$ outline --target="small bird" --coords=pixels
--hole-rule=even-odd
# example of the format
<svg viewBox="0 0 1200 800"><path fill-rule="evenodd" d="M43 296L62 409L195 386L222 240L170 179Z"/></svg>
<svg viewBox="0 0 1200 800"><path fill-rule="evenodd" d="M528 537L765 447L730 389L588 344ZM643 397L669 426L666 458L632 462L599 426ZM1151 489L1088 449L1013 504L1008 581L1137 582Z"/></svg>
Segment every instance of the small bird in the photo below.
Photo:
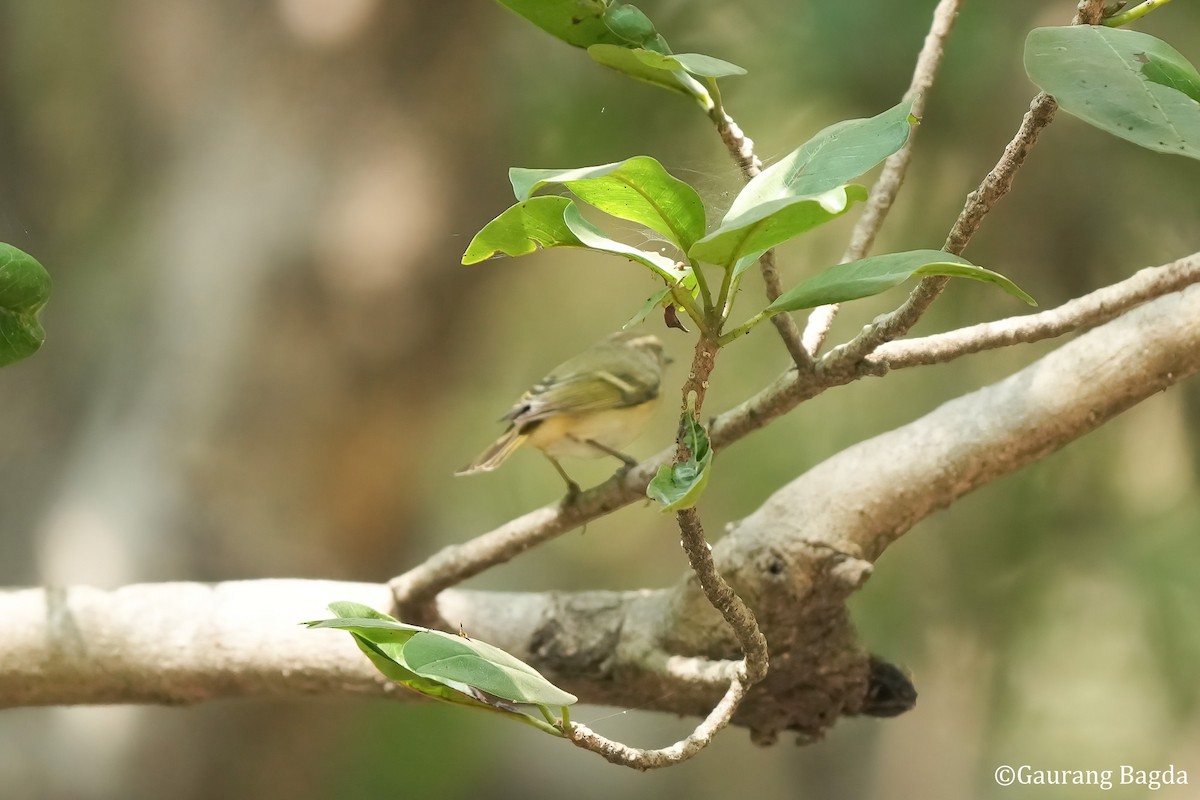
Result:
<svg viewBox="0 0 1200 800"><path fill-rule="evenodd" d="M628 470L638 462L616 449L633 440L647 424L660 399L660 386L665 365L669 362L657 337L636 331L622 331L609 336L587 350L562 363L525 392L501 420L511 423L502 436L456 475L465 475L493 470L526 441L541 450L568 484L568 498L581 492L556 459L563 456L597 458L609 455L620 459Z"/></svg>

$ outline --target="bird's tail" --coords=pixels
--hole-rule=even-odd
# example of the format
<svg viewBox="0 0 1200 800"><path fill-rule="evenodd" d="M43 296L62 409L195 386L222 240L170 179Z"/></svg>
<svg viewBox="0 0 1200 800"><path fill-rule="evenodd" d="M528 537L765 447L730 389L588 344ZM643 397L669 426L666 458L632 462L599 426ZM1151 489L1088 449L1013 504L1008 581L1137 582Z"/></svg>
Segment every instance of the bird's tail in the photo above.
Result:
<svg viewBox="0 0 1200 800"><path fill-rule="evenodd" d="M457 471L455 475L467 475L479 472L490 471L498 467L528 438L528 434L521 433L515 425L511 427L479 456L469 464Z"/></svg>

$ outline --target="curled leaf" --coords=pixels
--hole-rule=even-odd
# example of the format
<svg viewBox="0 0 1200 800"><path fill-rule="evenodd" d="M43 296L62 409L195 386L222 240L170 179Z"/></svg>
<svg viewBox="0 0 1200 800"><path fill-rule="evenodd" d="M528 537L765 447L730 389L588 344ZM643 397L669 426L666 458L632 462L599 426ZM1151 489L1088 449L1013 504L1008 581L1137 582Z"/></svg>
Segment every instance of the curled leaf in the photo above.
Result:
<svg viewBox="0 0 1200 800"><path fill-rule="evenodd" d="M706 429L695 418L691 411L685 411L680 423L683 428L684 442L691 456L684 462L660 466L657 473L647 486L647 496L661 504L664 512L678 511L694 506L707 485L713 455Z"/></svg>
<svg viewBox="0 0 1200 800"><path fill-rule="evenodd" d="M44 342L45 334L39 320L40 313L51 293L52 283L49 275L37 260L12 245L0 243L0 366L26 358L36 352Z"/></svg>

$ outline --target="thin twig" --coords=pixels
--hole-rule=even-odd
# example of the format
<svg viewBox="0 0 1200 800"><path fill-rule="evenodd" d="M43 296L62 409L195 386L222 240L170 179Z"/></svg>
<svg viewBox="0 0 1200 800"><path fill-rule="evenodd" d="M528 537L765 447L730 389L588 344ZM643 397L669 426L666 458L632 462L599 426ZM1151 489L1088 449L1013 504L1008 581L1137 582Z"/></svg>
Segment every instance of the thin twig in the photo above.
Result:
<svg viewBox="0 0 1200 800"><path fill-rule="evenodd" d="M1033 100L1016 133L1005 149L1001 157L976 190L970 193L942 248L949 253L961 254L989 211L1010 189L1017 170L1023 165L1043 129L1053 120L1057 107L1055 100L1045 93L1039 93ZM831 351L821 361L820 366L828 367L832 362L848 363L862 359L883 343L904 335L912 328L943 290L950 278L942 276L922 278L902 305L863 330L855 338ZM1095 24L1102 12L1102 0L1081 0L1071 24Z"/></svg>
<svg viewBox="0 0 1200 800"><path fill-rule="evenodd" d="M565 733L568 739L578 746L600 754L609 762L644 771L673 765L687 760L705 748L720 730L727 726L750 686L740 678L734 678L722 699L688 737L664 748L658 749L645 749L635 748L603 737L582 724L572 723Z"/></svg>
<svg viewBox="0 0 1200 800"><path fill-rule="evenodd" d="M1131 9L1102 20L1102 24L1109 27L1121 27L1139 19L1147 14L1171 1L1169 0L1145 0L1145 1Z"/></svg>
<svg viewBox="0 0 1200 800"><path fill-rule="evenodd" d="M745 673L743 677L748 686L756 683L766 676L769 664L767 642L759 627L752 611L720 575L716 568L709 545L706 539L698 512L693 507L676 512L681 535L681 543L691 566L709 603L719 611L736 636L745 656Z"/></svg>
<svg viewBox="0 0 1200 800"><path fill-rule="evenodd" d="M1143 269L1129 278L1067 302L1056 308L1044 312L980 324L945 333L914 339L889 342L876 349L869 358L893 369L942 363L973 353L1023 343L1031 343L1090 328L1113 319L1133 307L1200 281L1200 251L1167 265Z"/></svg>
<svg viewBox="0 0 1200 800"><path fill-rule="evenodd" d="M733 119L726 113L721 105L716 105L709 115L731 156L740 169L747 182L762 171L762 163L755 153L753 140L746 136ZM772 321L797 368L802 371L812 368L813 360L803 345L799 328L790 315L780 314L773 317ZM774 250L768 250L758 260L768 299L772 302L781 295L783 290L775 260Z"/></svg>
<svg viewBox="0 0 1200 800"><path fill-rule="evenodd" d="M741 646L745 657L736 667L724 697L688 737L665 748L650 750L636 748L602 737L584 726L564 721L562 727L564 735L577 746L598 753L611 762L640 770L669 766L688 759L707 746L715 735L730 722L748 688L765 677L768 670L767 641L758 626L752 611L721 576L717 570L697 510L693 507L678 511L676 515L681 535L681 543L693 571L707 600L722 616L733 631ZM713 339L703 335L698 337L691 369L682 389L682 414L699 416L719 347ZM692 457L682 425L676 443L675 463L679 463Z"/></svg>
<svg viewBox="0 0 1200 800"><path fill-rule="evenodd" d="M902 148L887 159L880 175L870 190L869 199L851 234L850 241L839 263L846 263L864 258L874 244L875 239L901 188L910 162L917 131L914 127ZM919 119L923 118L926 101L942 59L945 44L963 0L941 0L934 11L931 26L917 60L906 97L913 97L912 115ZM817 308L810 314L802 339L806 351L815 356L824 342L839 308L834 304Z"/></svg>

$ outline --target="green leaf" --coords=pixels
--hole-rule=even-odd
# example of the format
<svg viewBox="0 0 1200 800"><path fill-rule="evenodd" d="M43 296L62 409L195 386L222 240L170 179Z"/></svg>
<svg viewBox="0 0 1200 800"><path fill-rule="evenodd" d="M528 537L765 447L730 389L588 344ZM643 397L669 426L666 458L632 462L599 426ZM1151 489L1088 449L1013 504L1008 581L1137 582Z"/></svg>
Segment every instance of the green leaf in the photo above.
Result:
<svg viewBox="0 0 1200 800"><path fill-rule="evenodd" d="M644 48L662 53L669 53L670 51L665 40L659 33L649 18L638 7L628 4L610 5L604 14L604 21L610 32L628 47Z"/></svg>
<svg viewBox="0 0 1200 800"><path fill-rule="evenodd" d="M37 260L12 245L0 243L0 367L30 356L38 350L44 341L45 335L38 318L51 293L52 283L49 275Z"/></svg>
<svg viewBox="0 0 1200 800"><path fill-rule="evenodd" d="M669 286L656 292L648 298L640 309L627 321L622 326L623 330L634 327L642 323L657 306L664 303L671 290Z"/></svg>
<svg viewBox="0 0 1200 800"><path fill-rule="evenodd" d="M308 627L342 629L350 633L360 649L383 675L413 691L439 700L502 714L555 735L563 735L541 715L531 714L511 704L515 702L543 706L562 706L576 702L577 698L553 686L531 667L500 649L482 642L403 623L361 604L339 600L328 607L338 618L303 623ZM452 642L431 645L425 640L431 637ZM461 657L464 645L473 655L471 659ZM499 688L515 698L496 692L492 688ZM438 655L447 653L455 656L447 660ZM417 669L408 663L409 657L415 660ZM418 645L409 651L415 640Z"/></svg>
<svg viewBox="0 0 1200 800"><path fill-rule="evenodd" d="M1026 39L1025 68L1031 80L1054 98L1064 110L1107 132L1154 151L1177 154L1200 159L1200 74L1179 52L1161 40L1137 31L1089 26L1035 28Z"/></svg>
<svg viewBox="0 0 1200 800"><path fill-rule="evenodd" d="M631 328L642 323L657 306L667 307L673 304L679 308L683 308L672 299L672 286L666 286L656 292L648 298L640 309L626 322L622 326L622 330ZM678 283L682 290L694 298L698 296L698 286L696 277L692 269L685 265L676 265L676 267L683 266Z"/></svg>
<svg viewBox="0 0 1200 800"><path fill-rule="evenodd" d="M691 186L669 174L657 160L648 156L636 156L623 161L604 165L564 170L511 168L508 175L518 200L526 200L543 187L553 184L562 184L585 202L615 217L644 225L666 237L682 251L686 251L694 241L705 234L705 209L699 196Z"/></svg>
<svg viewBox="0 0 1200 800"><path fill-rule="evenodd" d="M686 462L661 466L646 488L647 496L663 505L662 511L669 512L685 509L694 506L707 485L712 461L712 452L707 432L690 411L685 411L680 423L684 428L685 443L691 455Z"/></svg>
<svg viewBox="0 0 1200 800"><path fill-rule="evenodd" d="M994 284L1030 305L1037 306L1036 301L1007 278L997 273L974 265L961 257L938 250L918 250L877 256L831 267L804 281L781 296L767 308L768 315L848 301L879 294L914 276L938 275L967 278Z"/></svg>
<svg viewBox="0 0 1200 800"><path fill-rule="evenodd" d="M1177 61L1169 61L1155 54L1145 53L1145 61L1141 68L1142 74L1147 80L1183 93L1192 99L1200 103L1200 75L1190 63Z"/></svg>
<svg viewBox="0 0 1200 800"><path fill-rule="evenodd" d="M632 247L608 238L598 229L583 219L574 203L567 198L550 196L533 198L512 206L487 225L471 240L461 262L466 265L478 263L499 254L519 256L535 252L539 247L579 247L624 257L645 265L658 275L671 282L678 280L675 262L662 255Z"/></svg>
<svg viewBox="0 0 1200 800"><path fill-rule="evenodd" d="M689 258L730 268L739 262L738 267L744 269L765 251L844 214L854 203L867 199L867 190L861 186L849 183L818 195L786 197L756 205L739 216L728 216L716 230L696 242L688 252Z"/></svg>
<svg viewBox="0 0 1200 800"><path fill-rule="evenodd" d="M466 685L437 680L418 675L399 663L402 658L402 650L397 650L395 645L377 645L354 634L355 642L372 663L384 676L408 689L437 700L499 714L529 725L556 736L561 736L562 732L546 721L542 715L535 715L483 694ZM385 651L391 649L395 655L388 655Z"/></svg>
<svg viewBox="0 0 1200 800"><path fill-rule="evenodd" d="M356 618L382 621L411 630L424 630L419 626L407 625L384 613L376 610L367 605L350 601L334 601L328 605L328 609L341 619Z"/></svg>
<svg viewBox="0 0 1200 800"><path fill-rule="evenodd" d="M608 3L603 0L499 0L500 3L545 31L574 46L584 48L597 43L620 44L623 40L611 31L605 20Z"/></svg>
<svg viewBox="0 0 1200 800"><path fill-rule="evenodd" d="M407 667L422 676L442 681L456 681L512 702L537 705L558 706L569 705L577 702L577 697L556 687L532 667L500 649L481 641L436 631L428 631L415 635L403 649L404 661Z"/></svg>
<svg viewBox="0 0 1200 800"><path fill-rule="evenodd" d="M539 247L546 248L565 246L583 246L564 221L563 215L565 210L571 203L570 199L558 197L539 197L519 203L507 209L478 232L469 244L462 258L463 265L475 264L500 254L516 257L535 252Z"/></svg>
<svg viewBox="0 0 1200 800"><path fill-rule="evenodd" d="M706 110L710 110L714 105L711 95L705 86L683 70L672 71L651 66L641 59L641 55L652 51L607 44L598 44L588 47L589 56L598 63L623 73L634 79L693 97Z"/></svg>
<svg viewBox="0 0 1200 800"><path fill-rule="evenodd" d="M676 263L671 259L654 252L644 251L608 238L600 230L583 218L575 204L567 205L563 213L564 220L573 234L589 249L624 257L645 265L658 275L671 283L677 281L683 273L678 270Z"/></svg>
<svg viewBox="0 0 1200 800"><path fill-rule="evenodd" d="M347 631L377 644L404 644L414 635L428 629L398 622L394 620L362 617L340 617L335 619L312 621L304 623L307 627L315 629L326 628Z"/></svg>
<svg viewBox="0 0 1200 800"><path fill-rule="evenodd" d="M305 622L307 628L344 630L350 633L359 647L385 676L417 692L453 702L476 703L470 696L456 689L448 691L444 684L420 676L404 666L400 657L403 645L415 635L429 629L399 622L393 618L362 604L345 601L337 601L329 604L329 608L338 618Z"/></svg>
<svg viewBox="0 0 1200 800"><path fill-rule="evenodd" d="M695 53L667 55L649 50L641 49L633 51L634 56L644 64L652 68L672 72L683 71L699 77L715 78L744 75L748 72L742 67L714 57Z"/></svg>
<svg viewBox="0 0 1200 800"><path fill-rule="evenodd" d="M906 142L915 119L910 116L913 99L909 98L872 118L843 121L825 128L794 151L753 178L735 198L727 214L727 218L739 216L759 205L786 197L821 194L860 176L900 149Z"/></svg>

